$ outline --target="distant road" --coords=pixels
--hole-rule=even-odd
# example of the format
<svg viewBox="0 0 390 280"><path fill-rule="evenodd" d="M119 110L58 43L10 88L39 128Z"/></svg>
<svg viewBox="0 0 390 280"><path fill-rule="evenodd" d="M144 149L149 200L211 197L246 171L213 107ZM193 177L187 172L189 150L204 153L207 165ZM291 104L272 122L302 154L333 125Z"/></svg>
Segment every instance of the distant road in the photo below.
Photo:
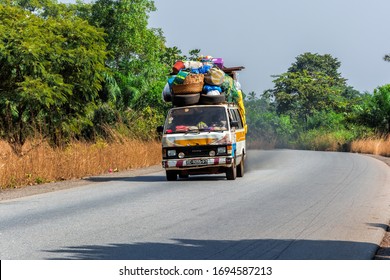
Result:
<svg viewBox="0 0 390 280"><path fill-rule="evenodd" d="M390 168L378 160L357 154L285 150L267 151L257 151L251 150L248 154L247 170L245 176L234 181L227 181L223 174L216 176L196 176L174 182L166 182L164 171L133 177L94 177L84 186L0 202L0 259L221 259L371 259L375 253L390 218Z"/></svg>

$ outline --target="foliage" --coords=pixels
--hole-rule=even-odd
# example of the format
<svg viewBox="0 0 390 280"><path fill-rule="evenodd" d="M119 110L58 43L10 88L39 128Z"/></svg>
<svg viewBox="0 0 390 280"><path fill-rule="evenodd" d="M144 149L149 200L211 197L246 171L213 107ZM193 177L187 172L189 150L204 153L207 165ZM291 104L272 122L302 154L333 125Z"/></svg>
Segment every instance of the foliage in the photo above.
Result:
<svg viewBox="0 0 390 280"><path fill-rule="evenodd" d="M278 113L283 114L287 114L294 118L296 118L305 123L307 122L307 118L319 111L325 109L337 109L343 106L341 95L341 89L338 85L337 81L331 77L319 72L311 73L305 70L301 72L288 72L281 75L274 81L275 85L274 89L271 92L275 98Z"/></svg>
<svg viewBox="0 0 390 280"><path fill-rule="evenodd" d="M19 154L21 147L28 137L37 131L57 145L72 138L92 140L101 139L105 141L123 136L150 141L156 137L155 126L162 124L169 105L162 100L161 94L175 60L194 60L199 57L200 49L190 50L187 56L177 47L167 47L162 30L148 27L149 13L156 9L152 0L99 0L86 3L78 1L74 4L62 4L54 0L0 0L0 137L7 140ZM384 134L390 133L390 85L379 87L371 94L363 94L349 86L339 72L340 62L329 54L305 53L298 56L285 73L275 76L274 87L257 96L253 91L245 96L249 140L259 139L264 143L273 143L277 147L285 147L319 149L341 149L354 139L370 135L375 131ZM388 54L383 59L390 61Z"/></svg>
<svg viewBox="0 0 390 280"><path fill-rule="evenodd" d="M365 94L362 104L354 107L357 112L357 119L360 124L367 125L368 127L375 128L379 134L390 134L390 84L379 87L374 90L373 94Z"/></svg>
<svg viewBox="0 0 390 280"><path fill-rule="evenodd" d="M349 143L356 139L372 136L374 128L383 133L388 133L390 105L389 90L388 86L381 87L375 90L373 95L369 94L363 94L346 84L346 80L342 78L338 70L340 63L329 55L322 55L307 53L299 56L286 73L276 76L274 83L274 88L266 91L259 98L253 93L248 95L246 101L247 112L250 129L248 134L251 139L260 139L262 143L274 141L276 147L283 147L322 150L348 150Z"/></svg>
<svg viewBox="0 0 390 280"><path fill-rule="evenodd" d="M41 17L40 15L16 6L2 4L0 9L0 129L3 137L7 139L17 151L34 129L42 130L56 142L63 137L67 137L80 132L83 125L90 123L87 116L94 106L101 86L102 74L105 69L104 62L106 57L104 37L102 31L91 26L79 18L73 17L64 12L60 17Z"/></svg>
<svg viewBox="0 0 390 280"><path fill-rule="evenodd" d="M98 0L91 4L78 3L74 7L77 15L83 18L96 27L103 28L106 34L107 48L110 54L106 61L110 71L106 73L100 95L101 101L109 103L110 110L116 112L117 122L128 126L128 130L137 131L145 136L150 135L149 131L142 131L142 128L136 128L127 111L135 112L139 116L144 116L143 112L145 108L149 107L156 113L156 117L160 118L165 114L166 106L162 101L161 96L166 80L174 61L181 56L181 52L177 47L169 48L165 46L165 40L160 29L149 29L147 25L148 21L148 13L155 10L153 1L147 0L126 0L122 1L108 0ZM111 123L111 114L107 114L107 121L100 117L99 126ZM100 114L99 110L94 113Z"/></svg>
<svg viewBox="0 0 390 280"><path fill-rule="evenodd" d="M296 73L306 71L310 73L316 73L320 72L336 81L337 84L341 86L345 85L346 80L341 77L341 73L337 72L341 64L337 59L328 54L323 55L313 54L308 52L298 56L295 61L288 70L289 73Z"/></svg>
<svg viewBox="0 0 390 280"><path fill-rule="evenodd" d="M138 138L150 138L155 135L149 126L145 131L145 124L151 124L149 117L161 121L168 106L161 100L161 93L173 62L183 56L177 47L169 48L165 46L165 40L160 29L148 29L148 13L155 10L153 0L100 0L89 3L78 1L74 4L59 4L54 0L0 0L2 12L0 31L3 40L0 44L0 57L2 63L0 71L0 106L1 114L0 135L14 145L16 150L20 148L28 137L36 131L52 139L52 143L58 145L70 138L96 139L109 136L108 128L125 127L132 136L139 132ZM147 114L149 109L154 115Z"/></svg>
<svg viewBox="0 0 390 280"><path fill-rule="evenodd" d="M276 106L278 114L287 114L305 124L308 118L317 112L323 110L339 110L345 107L345 101L342 95L346 87L345 80L338 71L340 64L337 59L333 58L329 54L323 55L307 53L298 56L287 72L277 76L274 82L274 88L268 91L275 99Z"/></svg>
<svg viewBox="0 0 390 280"><path fill-rule="evenodd" d="M260 140L264 143L274 143L277 138L278 146L284 145L281 143L287 143L290 137L295 134L296 130L292 119L287 115L278 115L270 96L266 92L258 98L253 91L246 96L245 105L247 114L246 118L249 129L248 132L248 138Z"/></svg>
<svg viewBox="0 0 390 280"><path fill-rule="evenodd" d="M348 144L354 139L354 135L352 131L345 129L336 130L332 131L319 129L313 129L300 134L294 148L310 150L325 151L348 151Z"/></svg>

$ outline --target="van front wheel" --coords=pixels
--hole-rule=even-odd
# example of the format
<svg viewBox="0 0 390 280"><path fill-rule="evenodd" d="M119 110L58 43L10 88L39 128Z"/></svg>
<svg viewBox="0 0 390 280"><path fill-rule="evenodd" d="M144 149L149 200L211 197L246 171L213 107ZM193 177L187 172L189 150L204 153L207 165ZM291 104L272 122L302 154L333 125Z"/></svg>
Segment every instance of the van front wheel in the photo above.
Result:
<svg viewBox="0 0 390 280"><path fill-rule="evenodd" d="M244 158L243 156L240 163L237 167L237 177L243 177L244 175L244 171L245 167L244 162Z"/></svg>
<svg viewBox="0 0 390 280"><path fill-rule="evenodd" d="M166 177L167 181L176 181L177 179L177 172L173 171L166 171Z"/></svg>
<svg viewBox="0 0 390 280"><path fill-rule="evenodd" d="M235 180L237 176L237 170L235 160L234 158L233 161L232 166L228 168L226 172L226 176L227 180Z"/></svg>

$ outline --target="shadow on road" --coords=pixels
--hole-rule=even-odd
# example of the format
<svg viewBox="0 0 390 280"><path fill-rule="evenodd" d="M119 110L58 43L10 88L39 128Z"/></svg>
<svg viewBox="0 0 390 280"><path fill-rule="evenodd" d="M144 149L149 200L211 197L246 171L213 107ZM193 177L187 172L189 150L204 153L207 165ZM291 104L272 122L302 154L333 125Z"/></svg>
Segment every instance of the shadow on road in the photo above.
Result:
<svg viewBox="0 0 390 280"><path fill-rule="evenodd" d="M86 181L95 182L110 182L114 181L133 182L159 182L166 181L166 180L165 176L160 176L156 175L158 176L134 176L136 177L128 176L100 176L85 178Z"/></svg>
<svg viewBox="0 0 390 280"><path fill-rule="evenodd" d="M266 239L244 240L204 240L182 239L174 239L167 243L150 242L127 244L115 244L88 246L67 247L63 249L44 251L53 255L47 259L92 260L239 260L241 259L248 260L345 260L372 259L378 247L376 244L359 242L306 240L284 240Z"/></svg>
<svg viewBox="0 0 390 280"><path fill-rule="evenodd" d="M156 175L154 176L137 176L133 177L129 176L130 177L122 176L100 176L85 178L84 180L92 182L98 182L96 183L103 182L121 181L126 182L165 182L167 181L165 176L162 176ZM205 176L199 175L193 175L188 178L184 179L178 179L178 181L207 181L226 180L225 176L223 175L209 175ZM176 182L172 181L169 183L174 183Z"/></svg>

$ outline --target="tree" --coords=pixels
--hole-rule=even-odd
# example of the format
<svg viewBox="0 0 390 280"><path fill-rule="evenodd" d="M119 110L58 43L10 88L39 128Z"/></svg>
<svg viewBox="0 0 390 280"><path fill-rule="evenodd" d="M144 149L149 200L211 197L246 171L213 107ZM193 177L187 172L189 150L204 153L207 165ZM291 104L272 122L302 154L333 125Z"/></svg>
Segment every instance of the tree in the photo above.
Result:
<svg viewBox="0 0 390 280"><path fill-rule="evenodd" d="M106 62L110 69L106 76L104 84L103 99L107 98L107 93L109 96L116 95L116 101L114 105L118 110L124 111L129 107L136 108L143 106L143 99L150 94L149 89L165 80L173 64L168 64L174 55L181 53L177 48L170 49L165 46L165 40L160 29L154 29L148 28L148 21L149 13L155 10L154 2L150 0L98 0L90 4L79 3L74 6L77 15L85 19L92 25L103 29L106 34L107 49L110 54ZM115 92L110 91L115 88Z"/></svg>
<svg viewBox="0 0 390 280"><path fill-rule="evenodd" d="M335 81L341 85L345 86L346 79L342 78L338 70L340 68L341 64L337 59L328 54L322 55L307 52L303 54L296 57L296 60L288 70L289 73L296 73L306 71L310 73L315 73L319 72L325 75L331 77Z"/></svg>
<svg viewBox="0 0 390 280"><path fill-rule="evenodd" d="M390 84L379 87L374 90L373 94L366 94L362 105L357 108L360 113L358 118L362 124L367 125L370 127L375 128L379 133L384 134L390 134Z"/></svg>
<svg viewBox="0 0 390 280"><path fill-rule="evenodd" d="M297 57L295 61L286 73L276 76L274 89L269 90L275 99L278 114L286 114L297 119L306 126L307 119L315 113L322 110L337 110L345 105L345 101L342 97L343 90L346 86L346 81L338 71L340 64L337 60L329 55L322 55L306 53Z"/></svg>
<svg viewBox="0 0 390 280"><path fill-rule="evenodd" d="M193 49L189 51L189 55L184 57L187 59L185 60L197 60L200 56L200 54L201 50L199 49Z"/></svg>
<svg viewBox="0 0 390 280"><path fill-rule="evenodd" d="M16 152L20 152L21 147L34 128L39 129L57 143L62 138L79 133L84 125L90 122L87 116L95 105L96 98L101 87L102 75L105 70L106 48L102 31L91 26L86 22L63 11L59 17L45 16L31 12L31 4L28 10L9 3L18 1L2 1L0 8L0 126L1 136L11 144Z"/></svg>

